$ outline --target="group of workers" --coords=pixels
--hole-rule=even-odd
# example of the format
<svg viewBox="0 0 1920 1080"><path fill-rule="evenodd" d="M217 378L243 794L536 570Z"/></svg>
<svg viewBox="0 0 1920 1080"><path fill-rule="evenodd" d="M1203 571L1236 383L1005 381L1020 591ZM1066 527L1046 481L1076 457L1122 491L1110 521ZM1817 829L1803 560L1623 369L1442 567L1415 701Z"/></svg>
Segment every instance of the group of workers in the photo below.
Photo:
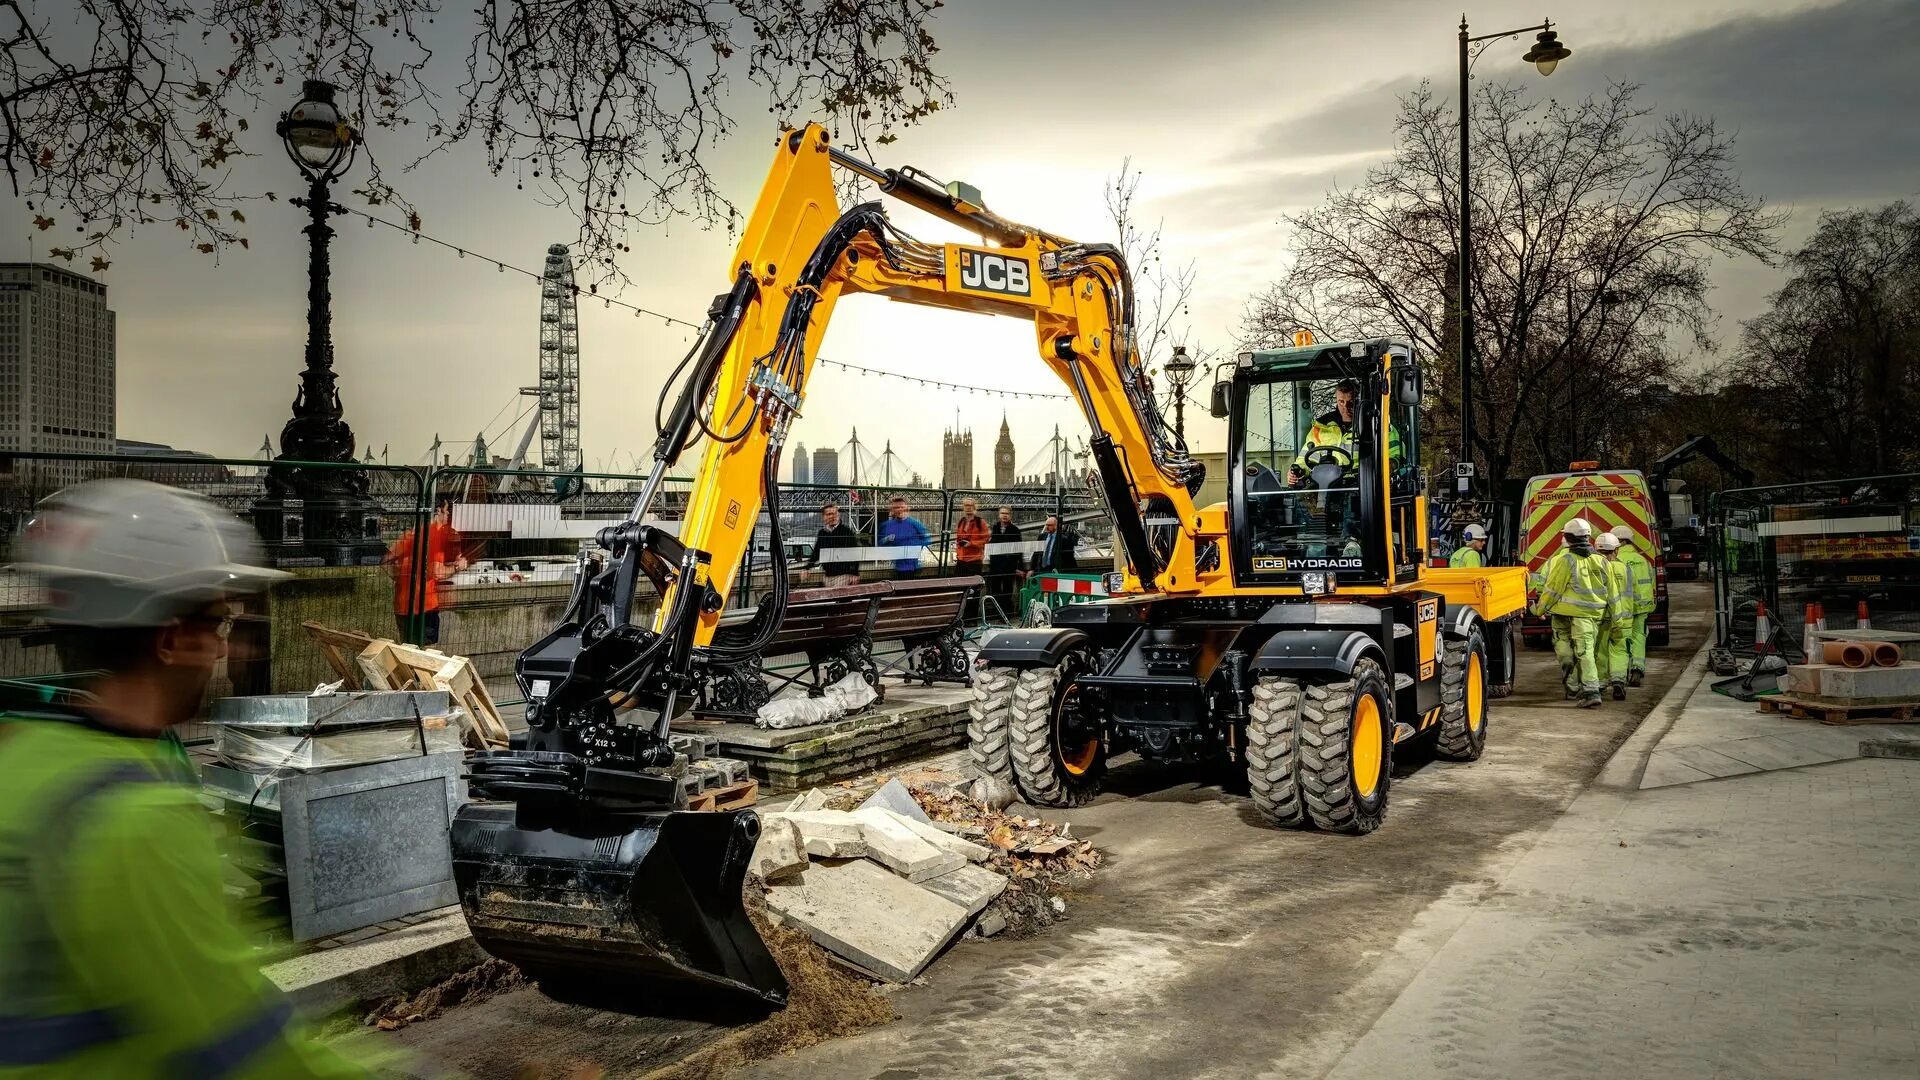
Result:
<svg viewBox="0 0 1920 1080"><path fill-rule="evenodd" d="M1583 708L1600 707L1604 685L1614 700L1625 700L1627 688L1641 686L1646 668L1646 622L1656 606L1653 566L1634 544L1631 530L1623 525L1597 535L1589 521L1575 516L1563 529L1561 550L1549 558L1532 614L1551 619L1553 646L1563 674L1567 697Z"/></svg>

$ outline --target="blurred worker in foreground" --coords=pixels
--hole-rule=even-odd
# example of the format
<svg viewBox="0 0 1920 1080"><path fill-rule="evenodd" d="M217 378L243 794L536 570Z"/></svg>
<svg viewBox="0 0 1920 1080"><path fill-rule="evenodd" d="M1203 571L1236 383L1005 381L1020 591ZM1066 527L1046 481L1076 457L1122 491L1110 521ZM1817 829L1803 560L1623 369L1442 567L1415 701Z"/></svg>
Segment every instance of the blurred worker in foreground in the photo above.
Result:
<svg viewBox="0 0 1920 1080"><path fill-rule="evenodd" d="M1602 702L1595 653L1599 624L1608 607L1608 571L1591 546L1592 527L1585 519L1573 518L1562 533L1563 549L1549 559L1540 591L1531 612L1536 616L1550 616L1554 649L1562 669L1567 695L1583 708L1599 707Z"/></svg>
<svg viewBox="0 0 1920 1080"><path fill-rule="evenodd" d="M1617 561L1624 567L1633 601L1633 616L1627 630L1628 660L1628 686L1640 687L1644 679L1646 663L1647 620L1657 607L1654 568L1635 543L1632 529L1626 525L1621 525L1612 530L1620 545Z"/></svg>
<svg viewBox="0 0 1920 1080"><path fill-rule="evenodd" d="M1476 523L1467 525L1461 532L1462 545L1454 550L1449 559L1449 567L1481 568L1486 565L1484 553L1487 545L1488 535L1484 527Z"/></svg>
<svg viewBox="0 0 1920 1080"><path fill-rule="evenodd" d="M1601 532L1595 540L1595 549L1605 561L1608 575L1608 610L1601 622L1600 634L1596 647L1597 665L1614 701L1625 700L1629 659L1628 636L1633 616L1633 600L1624 565L1618 561L1619 539L1610 532Z"/></svg>
<svg viewBox="0 0 1920 1080"><path fill-rule="evenodd" d="M44 502L23 537L24 569L44 578L60 662L68 671L101 671L81 703L1 716L0 720L0 947L0 1076L285 1078L364 1076L365 1071L309 1040L279 992L258 970L248 942L227 909L213 832L198 799L195 776L170 729L196 716L215 665L227 654L228 597L260 591L284 573L260 568L251 530L209 500L143 481L113 478L66 489Z"/></svg>

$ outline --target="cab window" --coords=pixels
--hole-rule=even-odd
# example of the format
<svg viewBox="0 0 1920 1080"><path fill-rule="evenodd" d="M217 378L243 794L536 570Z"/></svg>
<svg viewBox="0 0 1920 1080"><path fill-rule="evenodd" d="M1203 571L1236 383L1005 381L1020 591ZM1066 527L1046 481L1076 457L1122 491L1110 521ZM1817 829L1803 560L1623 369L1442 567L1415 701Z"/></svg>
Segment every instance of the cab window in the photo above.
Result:
<svg viewBox="0 0 1920 1080"><path fill-rule="evenodd" d="M1359 385L1352 380L1265 381L1250 386L1241 450L1250 555L1257 559L1360 559L1364 553L1359 497Z"/></svg>

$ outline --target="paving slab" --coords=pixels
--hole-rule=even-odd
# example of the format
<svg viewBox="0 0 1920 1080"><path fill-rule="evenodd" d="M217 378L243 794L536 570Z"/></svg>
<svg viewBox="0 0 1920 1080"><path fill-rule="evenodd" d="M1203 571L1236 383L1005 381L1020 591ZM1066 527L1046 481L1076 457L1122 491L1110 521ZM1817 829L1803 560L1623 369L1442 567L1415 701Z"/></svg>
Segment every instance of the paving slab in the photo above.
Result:
<svg viewBox="0 0 1920 1080"><path fill-rule="evenodd" d="M857 809L876 807L887 809L904 818L920 822L931 822L930 818L904 784L896 778L884 784L859 805Z"/></svg>
<svg viewBox="0 0 1920 1080"><path fill-rule="evenodd" d="M966 909L865 859L818 862L799 878L770 887L767 897L768 908L813 938L822 947L887 981L910 983L971 917Z"/></svg>
<svg viewBox="0 0 1920 1080"><path fill-rule="evenodd" d="M1711 744L1711 749L1732 758L1749 764L1762 771L1792 768L1838 760L1823 751L1817 751L1783 736L1767 736Z"/></svg>
<svg viewBox="0 0 1920 1080"><path fill-rule="evenodd" d="M1647 789L1693 783L1714 778L1712 774L1688 765L1669 754L1656 754L1650 758L1640 783L1640 788Z"/></svg>
<svg viewBox="0 0 1920 1080"><path fill-rule="evenodd" d="M1755 766L1717 751L1719 744L1711 746L1702 745L1677 748L1670 754L1682 763L1717 778L1761 771Z"/></svg>
<svg viewBox="0 0 1920 1080"><path fill-rule="evenodd" d="M766 882L777 881L799 874L808 868L809 858L798 825L789 818L773 817L762 821L761 830L749 866L749 874Z"/></svg>
<svg viewBox="0 0 1920 1080"><path fill-rule="evenodd" d="M482 962L486 954L474 943L458 906L435 910L413 925L270 964L262 972L303 1010L319 1014L420 989Z"/></svg>
<svg viewBox="0 0 1920 1080"><path fill-rule="evenodd" d="M959 868L968 862L964 855L939 847L924 839L900 816L885 808L873 807L855 811L851 816L859 822L867 849L867 857L913 882L918 882Z"/></svg>
<svg viewBox="0 0 1920 1080"><path fill-rule="evenodd" d="M763 822L785 820L798 827L806 853L816 858L859 858L867 855L866 835L861 823L845 811L817 810L800 812L777 812L763 815Z"/></svg>
<svg viewBox="0 0 1920 1080"><path fill-rule="evenodd" d="M924 888L964 908L970 916L979 913L1008 886L1007 876L969 863L955 870L928 879L920 884Z"/></svg>

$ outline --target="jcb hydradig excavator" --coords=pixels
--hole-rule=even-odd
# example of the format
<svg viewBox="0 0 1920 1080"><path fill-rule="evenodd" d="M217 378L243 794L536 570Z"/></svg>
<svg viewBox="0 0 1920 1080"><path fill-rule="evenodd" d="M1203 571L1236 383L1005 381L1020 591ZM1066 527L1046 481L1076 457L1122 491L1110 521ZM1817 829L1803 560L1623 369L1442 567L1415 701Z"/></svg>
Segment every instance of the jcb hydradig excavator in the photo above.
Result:
<svg viewBox="0 0 1920 1080"><path fill-rule="evenodd" d="M1061 609L1052 628L1002 632L977 657L970 731L974 763L1044 806L1074 806L1093 796L1111 754L1232 762L1245 767L1255 806L1273 823L1363 834L1383 820L1394 747L1420 737L1456 761L1478 757L1486 736L1486 702L1512 680L1511 618L1524 601L1522 569L1425 569L1426 511L1418 473L1420 371L1405 341L1380 339L1242 353L1231 379L1215 387L1215 413L1230 419L1228 502L1196 508L1202 470L1162 419L1133 339L1133 299L1123 254L1111 245L1075 242L996 217L966 184L941 185L914 169L884 170L835 149L818 125L781 134L775 160L700 340L667 383L651 473L625 522L598 534L600 553L582 554L561 625L522 654L516 671L527 700L528 736L512 749L478 754L470 767L475 802L460 810L451 835L462 905L477 942L561 995L666 978L784 1001L785 981L746 917L740 890L759 824L753 811L687 812L673 775L668 729L706 675L758 653L781 622L788 591L783 560L774 559L772 587L748 624L719 633L720 616L763 505L777 505L777 460L835 304L849 292L1031 321L1041 360L1066 383L1091 429L1091 451L1126 560L1105 601ZM897 229L878 202L838 209L834 168L980 237L980 243L923 244ZM655 492L698 431L707 441L679 536L645 523ZM641 574L662 596L650 626L631 617ZM782 547L775 513L771 549Z"/></svg>

